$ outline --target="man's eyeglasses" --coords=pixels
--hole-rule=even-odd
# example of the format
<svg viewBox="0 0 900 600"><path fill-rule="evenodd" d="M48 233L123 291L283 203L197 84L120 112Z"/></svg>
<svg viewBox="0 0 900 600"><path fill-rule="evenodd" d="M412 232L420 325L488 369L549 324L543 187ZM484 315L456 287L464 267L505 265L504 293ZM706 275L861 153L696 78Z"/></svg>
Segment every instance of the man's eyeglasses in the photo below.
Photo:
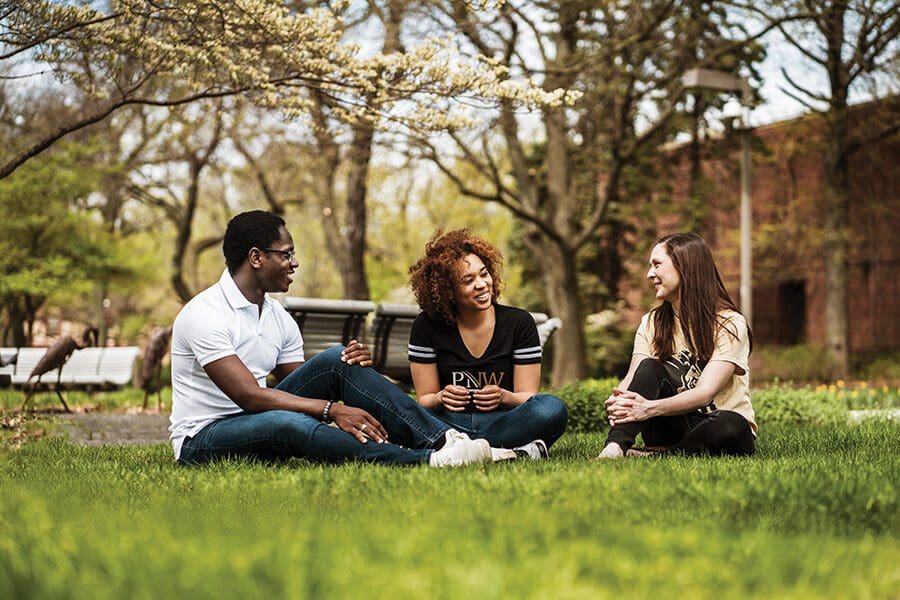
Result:
<svg viewBox="0 0 900 600"><path fill-rule="evenodd" d="M266 248L261 248L261 250L265 252L276 253L280 254L287 258L288 261L296 261L296 256L294 251L289 251L281 250Z"/></svg>

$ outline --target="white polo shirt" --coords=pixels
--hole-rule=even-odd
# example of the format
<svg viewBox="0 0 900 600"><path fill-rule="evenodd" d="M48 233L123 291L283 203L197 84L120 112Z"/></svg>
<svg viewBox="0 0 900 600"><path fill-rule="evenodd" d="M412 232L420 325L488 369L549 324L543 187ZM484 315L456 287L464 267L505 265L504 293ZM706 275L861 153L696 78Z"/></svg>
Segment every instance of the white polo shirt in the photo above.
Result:
<svg viewBox="0 0 900 600"><path fill-rule="evenodd" d="M197 295L184 306L174 321L171 357L172 388L171 437L175 458L179 458L183 439L194 435L211 422L242 410L212 382L203 367L212 362L234 354L247 366L261 387L266 387L266 378L277 365L304 361L303 341L297 324L281 305L266 295L260 315L259 306L252 303L243 295L226 269L216 284Z"/></svg>

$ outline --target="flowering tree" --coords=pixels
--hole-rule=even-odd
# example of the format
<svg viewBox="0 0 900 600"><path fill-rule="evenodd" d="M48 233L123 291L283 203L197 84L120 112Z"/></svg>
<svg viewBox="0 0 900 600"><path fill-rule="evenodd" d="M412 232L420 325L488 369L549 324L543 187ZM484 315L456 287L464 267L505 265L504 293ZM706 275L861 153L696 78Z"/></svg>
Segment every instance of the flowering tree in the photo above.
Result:
<svg viewBox="0 0 900 600"><path fill-rule="evenodd" d="M429 97L473 96L519 102L559 102L565 92L546 92L525 81L507 80L482 59L456 60L445 39L428 39L406 52L364 54L358 45L344 41L342 18L328 6L297 11L277 0L114 0L105 8L48 0L0 0L0 68L6 78L25 78L50 68L57 81L68 86L80 108L56 126L0 155L0 180L68 134L103 120L121 108L133 105L177 106L203 99L240 94L265 107L276 109L289 116L306 116L315 105L310 89L334 101L343 120L377 119L389 111L393 121L415 121L419 126L438 127L461 123L458 114L428 109ZM402 110L393 108L398 100L413 100ZM177 86L160 84L162 80L179 82Z"/></svg>

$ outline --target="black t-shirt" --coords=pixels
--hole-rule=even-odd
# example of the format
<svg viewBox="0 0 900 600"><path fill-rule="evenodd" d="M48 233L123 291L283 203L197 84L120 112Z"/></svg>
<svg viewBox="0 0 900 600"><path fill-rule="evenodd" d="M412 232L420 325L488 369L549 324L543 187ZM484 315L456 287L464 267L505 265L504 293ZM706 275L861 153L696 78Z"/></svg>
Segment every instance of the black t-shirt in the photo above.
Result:
<svg viewBox="0 0 900 600"><path fill-rule="evenodd" d="M517 308L495 304L495 326L493 335L483 355L478 358L473 357L465 345L457 327L420 313L412 326L408 351L409 360L416 363L437 364L440 386L459 385L472 390L480 389L488 385L495 385L514 392L513 369L514 364L539 364L541 360L541 348L535 321L527 311Z"/></svg>

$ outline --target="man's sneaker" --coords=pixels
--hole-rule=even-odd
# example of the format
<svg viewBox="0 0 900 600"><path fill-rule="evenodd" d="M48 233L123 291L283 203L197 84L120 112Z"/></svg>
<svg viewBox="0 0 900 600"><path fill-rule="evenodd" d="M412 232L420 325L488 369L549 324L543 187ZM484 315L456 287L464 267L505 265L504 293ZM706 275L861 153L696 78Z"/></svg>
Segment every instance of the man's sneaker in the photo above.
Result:
<svg viewBox="0 0 900 600"><path fill-rule="evenodd" d="M432 452L429 463L433 467L445 467L458 466L491 461L492 457L491 447L486 439L467 440L456 440L451 444L449 438L446 444L439 450Z"/></svg>
<svg viewBox="0 0 900 600"><path fill-rule="evenodd" d="M493 462L499 462L518 459L518 454L514 450L510 449L500 448L496 448L492 447L491 449Z"/></svg>
<svg viewBox="0 0 900 600"><path fill-rule="evenodd" d="M549 458L549 452L546 444L542 439L537 439L525 445L513 449L518 458L529 458L533 460L541 460Z"/></svg>

